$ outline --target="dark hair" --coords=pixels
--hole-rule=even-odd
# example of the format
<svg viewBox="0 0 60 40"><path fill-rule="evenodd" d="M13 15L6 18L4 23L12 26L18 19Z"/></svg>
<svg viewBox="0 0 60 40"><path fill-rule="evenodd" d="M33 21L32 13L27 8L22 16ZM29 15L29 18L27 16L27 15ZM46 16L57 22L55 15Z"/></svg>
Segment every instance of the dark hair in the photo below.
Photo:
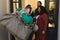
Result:
<svg viewBox="0 0 60 40"><path fill-rule="evenodd" d="M39 6L37 9L38 10L39 7L40 7L41 10L40 13L37 11L38 13L38 15L41 15L45 13L48 15L48 13L45 7L41 6Z"/></svg>
<svg viewBox="0 0 60 40"><path fill-rule="evenodd" d="M37 1L41 4L43 3L41 1Z"/></svg>
<svg viewBox="0 0 60 40"><path fill-rule="evenodd" d="M30 13L29 11L30 14L32 9L31 5L28 4L25 8L26 9L30 9Z"/></svg>

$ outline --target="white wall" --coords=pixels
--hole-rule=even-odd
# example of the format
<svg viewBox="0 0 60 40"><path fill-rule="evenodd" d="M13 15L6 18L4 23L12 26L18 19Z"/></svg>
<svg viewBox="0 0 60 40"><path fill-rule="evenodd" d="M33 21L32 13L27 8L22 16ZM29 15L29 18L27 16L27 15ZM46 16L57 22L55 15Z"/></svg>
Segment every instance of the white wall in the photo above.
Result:
<svg viewBox="0 0 60 40"><path fill-rule="evenodd" d="M7 0L6 3L7 4L6 7L7 5L6 9L7 9L6 13L10 13L10 0Z"/></svg>
<svg viewBox="0 0 60 40"><path fill-rule="evenodd" d="M60 0L59 1L59 17L58 21L59 19L58 24L58 40L60 40Z"/></svg>
<svg viewBox="0 0 60 40"><path fill-rule="evenodd" d="M6 1L8 0L0 0L0 19L2 15L9 12L9 6L6 4L10 4ZM3 26L2 28L0 24L0 40L8 40L8 33L4 28L3 30Z"/></svg>
<svg viewBox="0 0 60 40"><path fill-rule="evenodd" d="M2 14L6 13L7 9L6 11L6 0L0 0L0 14Z"/></svg>
<svg viewBox="0 0 60 40"><path fill-rule="evenodd" d="M0 0L0 14L10 13L10 5L9 0Z"/></svg>

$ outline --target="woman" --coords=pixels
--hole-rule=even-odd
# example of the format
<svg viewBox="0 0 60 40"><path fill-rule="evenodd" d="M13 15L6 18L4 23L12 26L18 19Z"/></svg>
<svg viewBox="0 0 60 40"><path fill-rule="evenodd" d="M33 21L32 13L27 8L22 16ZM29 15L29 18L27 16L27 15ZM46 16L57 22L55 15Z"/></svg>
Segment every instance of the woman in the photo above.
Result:
<svg viewBox="0 0 60 40"><path fill-rule="evenodd" d="M24 10L23 10L19 16L20 16L22 20L26 27L27 26L28 27L32 25L33 21L33 19L31 15L31 9L32 11L31 5L27 5ZM30 37L26 40L28 40L32 37ZM20 40L18 38L15 40Z"/></svg>
<svg viewBox="0 0 60 40"><path fill-rule="evenodd" d="M47 12L46 8L43 6L42 7L42 2L41 1L37 1L37 8L35 9L35 13L40 5L45 11L46 9L46 12ZM39 14L37 13L34 14L35 16Z"/></svg>
<svg viewBox="0 0 60 40"><path fill-rule="evenodd" d="M25 12L23 12L21 13L21 17L25 24L32 24L33 20L33 19L31 15L31 5L27 5L25 8Z"/></svg>
<svg viewBox="0 0 60 40"><path fill-rule="evenodd" d="M38 29L35 33L35 40L46 40L46 33L48 21L48 16L46 11L43 7L39 6L37 9L36 13L38 14L37 17L38 15L37 20Z"/></svg>

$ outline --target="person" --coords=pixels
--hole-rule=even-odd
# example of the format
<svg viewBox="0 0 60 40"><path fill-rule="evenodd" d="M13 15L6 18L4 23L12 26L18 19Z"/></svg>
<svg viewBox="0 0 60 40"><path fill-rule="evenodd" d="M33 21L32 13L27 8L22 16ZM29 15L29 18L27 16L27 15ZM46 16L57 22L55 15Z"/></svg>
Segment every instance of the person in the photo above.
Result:
<svg viewBox="0 0 60 40"><path fill-rule="evenodd" d="M32 8L30 4L29 4L23 9L25 10L21 10L20 15L19 15L21 18L25 25L31 26L33 22L33 17L32 19L31 12ZM32 33L31 33L28 38L27 40L32 40ZM17 40L18 40L18 39L17 38Z"/></svg>
<svg viewBox="0 0 60 40"><path fill-rule="evenodd" d="M25 12L23 12L21 13L21 17L25 24L32 24L33 20L33 19L31 15L31 8L32 10L31 5L27 5L25 8Z"/></svg>
<svg viewBox="0 0 60 40"><path fill-rule="evenodd" d="M43 4L41 3L43 2L39 1L37 3L37 9L36 7L34 15L37 16L39 14L37 13L36 12L39 6L40 6L48 13L45 7L41 5Z"/></svg>
<svg viewBox="0 0 60 40"><path fill-rule="evenodd" d="M48 15L45 9L41 6L40 5L37 9L36 13L38 14L37 17L38 15L37 20L38 29L35 33L35 40L46 40L46 34L48 21Z"/></svg>

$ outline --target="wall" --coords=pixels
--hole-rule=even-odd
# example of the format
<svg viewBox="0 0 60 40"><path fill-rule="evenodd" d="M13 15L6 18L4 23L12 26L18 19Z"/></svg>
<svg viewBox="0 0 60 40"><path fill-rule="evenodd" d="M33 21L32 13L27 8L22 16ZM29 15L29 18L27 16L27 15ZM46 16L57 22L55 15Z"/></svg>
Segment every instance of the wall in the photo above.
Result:
<svg viewBox="0 0 60 40"><path fill-rule="evenodd" d="M26 7L25 6L25 0L22 0L22 8Z"/></svg>
<svg viewBox="0 0 60 40"><path fill-rule="evenodd" d="M2 14L6 13L7 9L6 11L6 0L0 0L0 14Z"/></svg>
<svg viewBox="0 0 60 40"><path fill-rule="evenodd" d="M10 13L10 0L6 0L6 9L7 9L6 13Z"/></svg>
<svg viewBox="0 0 60 40"><path fill-rule="evenodd" d="M37 6L37 0L28 0L28 4L31 4L33 10L35 10Z"/></svg>
<svg viewBox="0 0 60 40"><path fill-rule="evenodd" d="M28 4L30 4L31 5L33 10L36 9L37 5L37 0L22 0L22 8L23 8Z"/></svg>
<svg viewBox="0 0 60 40"><path fill-rule="evenodd" d="M7 0L0 0L0 19L2 15L6 13L7 13L7 4L6 6ZM8 40L8 32L4 29L3 28L0 24L0 40Z"/></svg>
<svg viewBox="0 0 60 40"><path fill-rule="evenodd" d="M60 40L60 0L59 1L59 17L58 21L59 19L58 24L58 40Z"/></svg>

